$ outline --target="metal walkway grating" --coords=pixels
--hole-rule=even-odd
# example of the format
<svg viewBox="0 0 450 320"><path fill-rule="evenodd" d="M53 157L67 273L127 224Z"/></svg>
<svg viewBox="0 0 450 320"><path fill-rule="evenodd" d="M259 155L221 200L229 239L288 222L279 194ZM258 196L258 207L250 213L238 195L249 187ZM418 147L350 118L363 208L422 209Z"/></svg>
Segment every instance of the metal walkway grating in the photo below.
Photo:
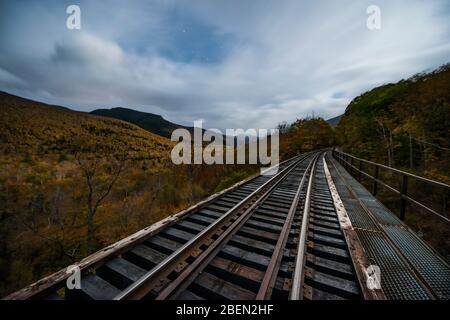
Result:
<svg viewBox="0 0 450 320"><path fill-rule="evenodd" d="M343 200L346 210L351 222L354 227L369 230L376 230L376 226L375 224L360 205L357 200L351 199Z"/></svg>
<svg viewBox="0 0 450 320"><path fill-rule="evenodd" d="M391 237L400 248L403 253L430 286L440 299L450 299L450 271L447 265L438 257L420 240L412 234L408 230L394 226L383 226L384 231Z"/></svg>
<svg viewBox="0 0 450 320"><path fill-rule="evenodd" d="M340 164L327 154L330 165L330 170L339 193L343 191L345 195L342 200L353 226L356 230L365 250L370 257L382 270L382 286L388 299L427 299L431 297L425 286L430 289L438 299L450 299L450 266L442 259L423 241L419 238L394 214L373 196L346 171ZM349 193L347 186L351 187L358 199L346 197ZM359 201L365 205L370 212L370 214L360 205Z"/></svg>
<svg viewBox="0 0 450 320"><path fill-rule="evenodd" d="M417 281L406 264L384 236L379 232L374 232L363 230L357 230L358 236L371 261L380 267L381 271L381 284L384 292L388 299L399 300L418 300L429 299L428 294Z"/></svg>
<svg viewBox="0 0 450 320"><path fill-rule="evenodd" d="M379 223L385 225L396 225L401 226L402 222L389 210L381 204L378 200L374 200L372 195L372 199L361 199L361 200L367 207L374 216Z"/></svg>

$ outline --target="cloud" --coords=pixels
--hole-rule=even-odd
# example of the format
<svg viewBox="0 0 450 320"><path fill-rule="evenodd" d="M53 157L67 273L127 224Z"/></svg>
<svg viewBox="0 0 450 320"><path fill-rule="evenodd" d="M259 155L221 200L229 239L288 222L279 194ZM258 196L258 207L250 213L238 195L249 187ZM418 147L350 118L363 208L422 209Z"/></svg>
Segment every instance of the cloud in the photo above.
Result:
<svg viewBox="0 0 450 320"><path fill-rule="evenodd" d="M0 89L32 98L87 111L102 107L129 107L161 114L170 120L184 124L202 118L208 127L224 128L273 127L283 120L291 121L312 114L329 117L341 114L351 99L366 90L381 84L401 79L448 62L450 50L450 21L446 1L378 1L382 18L382 30L372 32L366 28L366 11L369 1L257 1L160 1L101 2L80 1L82 16L82 31L69 31L65 27L67 1L26 1L2 2L0 9Z"/></svg>
<svg viewBox="0 0 450 320"><path fill-rule="evenodd" d="M94 64L98 66L103 66L110 67L116 64L121 64L124 58L123 50L115 43L106 41L86 33L81 33L74 36L64 38L62 43L57 42L54 49L55 51L51 58L56 64L65 64L78 66L82 67L89 64Z"/></svg>

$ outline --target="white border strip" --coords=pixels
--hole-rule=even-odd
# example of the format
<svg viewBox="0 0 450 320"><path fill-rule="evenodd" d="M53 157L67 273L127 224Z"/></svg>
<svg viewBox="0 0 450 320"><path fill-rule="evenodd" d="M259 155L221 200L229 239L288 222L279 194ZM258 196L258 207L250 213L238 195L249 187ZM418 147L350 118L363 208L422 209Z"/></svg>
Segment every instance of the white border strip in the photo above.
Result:
<svg viewBox="0 0 450 320"><path fill-rule="evenodd" d="M367 271L366 271L370 264L364 249L356 232L353 227L344 205L331 176L324 154L323 159L324 170L328 184L339 220L344 235L357 276L364 298L368 300L385 300L386 298L382 289L369 289L367 285L369 278Z"/></svg>

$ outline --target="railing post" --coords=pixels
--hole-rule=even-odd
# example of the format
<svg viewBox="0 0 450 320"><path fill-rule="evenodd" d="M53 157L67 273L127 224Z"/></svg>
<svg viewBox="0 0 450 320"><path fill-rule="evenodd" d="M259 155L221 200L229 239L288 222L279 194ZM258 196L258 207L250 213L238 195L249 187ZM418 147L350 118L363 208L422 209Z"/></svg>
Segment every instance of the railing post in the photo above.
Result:
<svg viewBox="0 0 450 320"><path fill-rule="evenodd" d="M351 161L349 162L351 162L350 171L351 169L350 173L353 174L351 173L355 174L354 165L354 159L355 158L351 157Z"/></svg>
<svg viewBox="0 0 450 320"><path fill-rule="evenodd" d="M400 195L400 218L403 222L405 218L405 214L407 202L407 200L403 197L407 195L407 190L408 176L404 175L402 175L402 179Z"/></svg>
<svg viewBox="0 0 450 320"><path fill-rule="evenodd" d="M361 177L362 165L362 161L360 158L359 162L358 173L358 182L361 182Z"/></svg>
<svg viewBox="0 0 450 320"><path fill-rule="evenodd" d="M379 168L376 164L374 170L374 179L373 188L372 192L375 197L377 193L377 191L378 181L377 181L379 174Z"/></svg>
<svg viewBox="0 0 450 320"><path fill-rule="evenodd" d="M446 218L448 216L447 211L447 193L444 192L443 199L443 211Z"/></svg>

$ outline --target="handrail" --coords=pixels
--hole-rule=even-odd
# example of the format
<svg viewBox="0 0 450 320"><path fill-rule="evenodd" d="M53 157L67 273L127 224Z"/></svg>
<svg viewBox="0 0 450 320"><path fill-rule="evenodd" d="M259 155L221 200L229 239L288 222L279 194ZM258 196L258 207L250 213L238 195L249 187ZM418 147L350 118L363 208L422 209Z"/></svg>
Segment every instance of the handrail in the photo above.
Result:
<svg viewBox="0 0 450 320"><path fill-rule="evenodd" d="M373 181L373 187L372 192L374 196L376 196L378 184L399 195L400 195L400 219L405 220L406 207L408 201L420 207L450 223L450 219L448 218L446 213L439 213L407 195L408 185L408 178L414 179L432 185L442 188L445 190L450 191L450 185L440 182L432 180L407 172L371 161L359 158L350 154L335 150L333 150L332 155L343 165L344 165L358 173L358 181L361 181L361 176L365 176ZM379 168L393 172L401 176L402 180L400 190L398 190L379 179ZM373 175L363 171L362 166L363 163L370 165L374 167L374 171ZM355 160L359 162L357 168L354 162Z"/></svg>
<svg viewBox="0 0 450 320"><path fill-rule="evenodd" d="M368 160L362 159L347 153L335 150L332 152L342 154L349 157L362 162L372 165L397 173L401 175L405 175L415 179L441 187L446 188L450 190L450 185L449 185L445 183L433 180L423 177L404 171L385 165L381 164Z"/></svg>

